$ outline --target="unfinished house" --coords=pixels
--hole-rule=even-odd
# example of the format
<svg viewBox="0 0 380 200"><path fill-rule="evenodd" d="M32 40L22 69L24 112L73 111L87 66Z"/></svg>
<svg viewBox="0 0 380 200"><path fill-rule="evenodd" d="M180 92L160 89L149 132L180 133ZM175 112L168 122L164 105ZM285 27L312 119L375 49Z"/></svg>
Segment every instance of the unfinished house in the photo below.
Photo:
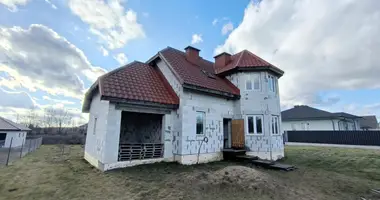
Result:
<svg viewBox="0 0 380 200"><path fill-rule="evenodd" d="M135 61L102 76L94 83L86 94L83 106L83 112L89 113L89 119L84 156L87 161L96 167L104 171L117 168L157 162L178 162L182 164L194 164L222 160L224 151L235 149L240 149L245 151L247 155L257 156L262 159L275 160L284 157L284 147L281 132L280 102L278 87L278 79L283 75L283 71L250 52L245 50L233 55L223 53L216 56L214 62L203 59L199 54L200 50L190 46L183 51L168 47L160 51L146 62Z"/></svg>

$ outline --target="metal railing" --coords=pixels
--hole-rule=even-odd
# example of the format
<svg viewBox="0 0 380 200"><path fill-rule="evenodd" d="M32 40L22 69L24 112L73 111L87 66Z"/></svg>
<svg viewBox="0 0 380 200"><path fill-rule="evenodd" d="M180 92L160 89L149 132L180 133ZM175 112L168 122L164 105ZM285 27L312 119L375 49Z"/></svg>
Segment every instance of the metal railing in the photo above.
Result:
<svg viewBox="0 0 380 200"><path fill-rule="evenodd" d="M15 146L15 144L12 137L9 143L9 145L4 146L5 142L3 144L0 149L0 165L4 164L8 166L10 163L14 161L23 157L29 153L34 151L40 147L42 143L42 137L38 137L40 138L36 138L24 139L21 144L22 145Z"/></svg>
<svg viewBox="0 0 380 200"><path fill-rule="evenodd" d="M141 160L144 159L160 158L163 157L164 147L164 145L160 143L122 143L124 144L119 144L119 148L118 161Z"/></svg>

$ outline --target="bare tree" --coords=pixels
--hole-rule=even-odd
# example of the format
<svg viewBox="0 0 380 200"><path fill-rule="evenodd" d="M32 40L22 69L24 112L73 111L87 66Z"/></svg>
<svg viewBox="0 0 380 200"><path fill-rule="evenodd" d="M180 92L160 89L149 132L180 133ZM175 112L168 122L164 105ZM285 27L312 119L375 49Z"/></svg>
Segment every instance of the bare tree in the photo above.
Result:
<svg viewBox="0 0 380 200"><path fill-rule="evenodd" d="M67 109L55 109L54 114L55 114L53 118L53 122L56 126L58 129L58 134L62 134L63 127L70 125L71 125L71 121L73 116L72 115Z"/></svg>

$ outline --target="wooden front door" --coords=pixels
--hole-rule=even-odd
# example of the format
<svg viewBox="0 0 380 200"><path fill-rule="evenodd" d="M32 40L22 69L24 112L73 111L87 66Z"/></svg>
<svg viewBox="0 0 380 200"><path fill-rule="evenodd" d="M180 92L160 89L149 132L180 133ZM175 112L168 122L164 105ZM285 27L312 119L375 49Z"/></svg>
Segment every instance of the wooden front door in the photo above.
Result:
<svg viewBox="0 0 380 200"><path fill-rule="evenodd" d="M232 148L238 148L240 149L245 147L245 142L244 125L244 120L242 119L235 119L233 120L232 121L232 132L231 136L232 140Z"/></svg>

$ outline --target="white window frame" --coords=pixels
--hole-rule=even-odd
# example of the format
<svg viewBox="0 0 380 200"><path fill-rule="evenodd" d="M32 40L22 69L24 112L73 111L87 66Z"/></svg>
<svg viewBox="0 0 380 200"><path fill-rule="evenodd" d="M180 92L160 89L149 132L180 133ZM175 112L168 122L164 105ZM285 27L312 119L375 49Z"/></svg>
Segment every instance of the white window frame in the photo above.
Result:
<svg viewBox="0 0 380 200"><path fill-rule="evenodd" d="M252 80L252 90L255 91L261 91L261 75L259 74L254 74L251 76ZM257 88L256 90L254 86L255 86L255 80L256 76L258 78L259 86L258 90Z"/></svg>
<svg viewBox="0 0 380 200"><path fill-rule="evenodd" d="M270 131L272 135L280 135L281 132L280 127L280 120L278 115L273 115L271 116L270 127ZM275 129L277 125L277 133L275 133Z"/></svg>
<svg viewBox="0 0 380 200"><path fill-rule="evenodd" d="M249 77L245 82L245 90L248 91L253 91L253 83L251 79ZM252 88L248 89L247 85L249 81L250 83L251 87Z"/></svg>
<svg viewBox="0 0 380 200"><path fill-rule="evenodd" d="M195 135L197 136L201 136L205 135L205 131L206 113L205 111L196 111L195 126ZM203 124L202 129L203 129L201 134L198 134L197 131L197 119L198 113L202 113L203 114L203 118L202 122Z"/></svg>
<svg viewBox="0 0 380 200"><path fill-rule="evenodd" d="M268 91L277 94L278 89L277 86L278 85L277 78L274 76L270 74L268 74Z"/></svg>
<svg viewBox="0 0 380 200"><path fill-rule="evenodd" d="M250 74L252 75L247 75L246 77L245 86L244 86L246 91L261 91L262 84L261 83L261 75L259 74ZM259 88L257 89L255 89L255 83L256 77L258 78ZM251 89L247 88L247 83L250 82Z"/></svg>
<svg viewBox="0 0 380 200"><path fill-rule="evenodd" d="M262 115L247 115L246 118L245 122L246 126L246 134L249 135L263 135L264 133L264 116ZM257 133L256 119L257 117L261 117L261 128L262 132L261 133ZM249 126L248 121L249 123L248 119L249 117L253 117L253 124L254 132L252 133L249 132Z"/></svg>

